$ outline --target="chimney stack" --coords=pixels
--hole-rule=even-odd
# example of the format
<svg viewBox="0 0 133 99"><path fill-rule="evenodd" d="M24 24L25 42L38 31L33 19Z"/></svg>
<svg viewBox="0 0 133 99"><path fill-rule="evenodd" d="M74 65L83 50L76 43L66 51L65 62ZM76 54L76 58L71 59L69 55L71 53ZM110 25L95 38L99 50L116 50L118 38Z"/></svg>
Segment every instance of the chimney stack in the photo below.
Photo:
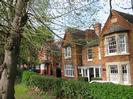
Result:
<svg viewBox="0 0 133 99"><path fill-rule="evenodd" d="M101 23L96 23L94 26L95 33L99 36L101 32Z"/></svg>

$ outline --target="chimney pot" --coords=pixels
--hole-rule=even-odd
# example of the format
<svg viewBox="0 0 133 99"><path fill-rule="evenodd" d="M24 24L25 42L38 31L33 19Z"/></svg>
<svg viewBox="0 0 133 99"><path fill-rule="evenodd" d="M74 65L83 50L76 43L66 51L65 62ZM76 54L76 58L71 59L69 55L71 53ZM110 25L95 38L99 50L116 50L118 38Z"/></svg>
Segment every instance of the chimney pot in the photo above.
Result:
<svg viewBox="0 0 133 99"><path fill-rule="evenodd" d="M97 22L94 26L95 33L99 36L101 32L101 23L99 23Z"/></svg>

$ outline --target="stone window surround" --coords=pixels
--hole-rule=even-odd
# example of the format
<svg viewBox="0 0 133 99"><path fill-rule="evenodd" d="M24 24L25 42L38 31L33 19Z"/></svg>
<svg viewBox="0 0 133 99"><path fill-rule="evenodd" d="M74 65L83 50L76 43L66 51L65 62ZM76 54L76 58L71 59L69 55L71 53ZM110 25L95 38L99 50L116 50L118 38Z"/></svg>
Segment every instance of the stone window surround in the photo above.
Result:
<svg viewBox="0 0 133 99"><path fill-rule="evenodd" d="M71 47L69 46L65 48L64 49L64 55L65 59L71 58Z"/></svg>
<svg viewBox="0 0 133 99"><path fill-rule="evenodd" d="M130 66L130 62L128 61L125 61L121 62L106 62L105 67L106 65L106 71L107 81L109 81L109 77L110 73L109 75L110 72L109 65L117 65L118 67L118 77L119 75L118 79L118 83L123 84L125 83L123 83L120 76L121 74L120 75L121 71L120 73L121 67L120 69L121 65L126 64L128 65L127 69L128 73L127 72L128 77L127 75L128 79L128 82L124 84L126 84L127 85L131 85L131 79Z"/></svg>
<svg viewBox="0 0 133 99"><path fill-rule="evenodd" d="M73 65L69 64L65 64L67 65L64 65L64 75L67 77L74 77L74 69ZM68 71L69 71L69 72L68 73Z"/></svg>
<svg viewBox="0 0 133 99"><path fill-rule="evenodd" d="M106 56L110 56L123 55L129 55L128 46L128 38L127 33L122 33L120 34L116 33L105 37L104 42L105 50L104 48L105 54L105 58ZM118 53L118 45L117 46L117 52L115 53L109 54L107 51L107 47L106 49L107 43L107 38L110 37L114 36L117 37L122 34L123 34L124 34L126 38L126 49L125 53ZM118 40L117 43L118 44Z"/></svg>

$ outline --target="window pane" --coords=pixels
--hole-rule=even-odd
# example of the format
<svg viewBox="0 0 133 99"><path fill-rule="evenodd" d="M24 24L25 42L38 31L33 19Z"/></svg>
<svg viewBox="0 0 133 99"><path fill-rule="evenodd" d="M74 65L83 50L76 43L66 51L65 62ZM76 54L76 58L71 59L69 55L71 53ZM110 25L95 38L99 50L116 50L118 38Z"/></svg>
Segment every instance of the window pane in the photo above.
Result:
<svg viewBox="0 0 133 99"><path fill-rule="evenodd" d="M117 65L110 65L110 73L118 73L118 70Z"/></svg>
<svg viewBox="0 0 133 99"><path fill-rule="evenodd" d="M96 76L96 77L100 77L99 74L99 68L95 68Z"/></svg>
<svg viewBox="0 0 133 99"><path fill-rule="evenodd" d="M65 65L64 70L64 75L69 77L73 77L74 75L74 67L71 65Z"/></svg>
<svg viewBox="0 0 133 99"><path fill-rule="evenodd" d="M121 53L126 51L126 44L125 35L119 35L119 52Z"/></svg>
<svg viewBox="0 0 133 99"><path fill-rule="evenodd" d="M88 49L88 59L92 59L92 54L93 56L92 50L93 49Z"/></svg>
<svg viewBox="0 0 133 99"><path fill-rule="evenodd" d="M109 53L115 53L117 51L116 42L115 36L111 36L113 37L109 37L108 40L108 49Z"/></svg>
<svg viewBox="0 0 133 99"><path fill-rule="evenodd" d="M126 75L127 71L127 64L123 64L122 67L122 73L125 73Z"/></svg>

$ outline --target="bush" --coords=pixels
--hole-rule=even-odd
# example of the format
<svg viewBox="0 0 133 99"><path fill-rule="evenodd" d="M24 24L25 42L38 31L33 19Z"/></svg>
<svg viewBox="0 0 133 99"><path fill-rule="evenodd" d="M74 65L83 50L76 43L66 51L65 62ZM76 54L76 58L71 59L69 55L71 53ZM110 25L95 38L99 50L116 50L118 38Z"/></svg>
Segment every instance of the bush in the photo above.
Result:
<svg viewBox="0 0 133 99"><path fill-rule="evenodd" d="M102 78L96 77L95 77L90 80L102 80Z"/></svg>
<svg viewBox="0 0 133 99"><path fill-rule="evenodd" d="M78 77L80 78L77 80L82 81L88 82L88 77Z"/></svg>
<svg viewBox="0 0 133 99"><path fill-rule="evenodd" d="M128 86L121 85L117 85L112 83L102 83L104 84L100 83L93 83L91 84L90 85L91 94L94 98L95 99L133 99L133 88L132 88Z"/></svg>
<svg viewBox="0 0 133 99"><path fill-rule="evenodd" d="M90 84L87 82L71 80L56 79L52 77L46 77L38 75L32 75L30 78L30 85L34 87L37 87L45 91L50 91L57 97L61 99L93 99L133 99L133 88L128 86L112 84L113 83L94 83Z"/></svg>
<svg viewBox="0 0 133 99"><path fill-rule="evenodd" d="M32 75L36 75L36 73L35 72L27 71L23 71L22 78L22 83L26 85L29 85L29 80Z"/></svg>
<svg viewBox="0 0 133 99"><path fill-rule="evenodd" d="M78 81L70 80L71 81L66 81L64 82L62 87L63 91L63 95L67 98L74 99L92 99L92 97L90 95L89 86L88 88L89 84L89 83L82 82Z"/></svg>
<svg viewBox="0 0 133 99"><path fill-rule="evenodd" d="M90 95L89 93L90 93L88 88L90 87L86 87L89 85L83 82L75 81L72 80L68 81L61 79L56 79L52 77L49 77L37 75L33 75L32 77L31 75L29 82L30 80L30 85L33 87L37 87L42 90L46 91L50 91L49 90L53 92L56 97L61 97L59 98L63 97L75 99L80 99L82 97L84 99L89 99Z"/></svg>
<svg viewBox="0 0 133 99"><path fill-rule="evenodd" d="M54 77L49 77L38 75L35 75L31 76L31 77L29 81L30 85L34 87L38 87L38 88L46 91L49 90L53 89L56 83L56 81Z"/></svg>

